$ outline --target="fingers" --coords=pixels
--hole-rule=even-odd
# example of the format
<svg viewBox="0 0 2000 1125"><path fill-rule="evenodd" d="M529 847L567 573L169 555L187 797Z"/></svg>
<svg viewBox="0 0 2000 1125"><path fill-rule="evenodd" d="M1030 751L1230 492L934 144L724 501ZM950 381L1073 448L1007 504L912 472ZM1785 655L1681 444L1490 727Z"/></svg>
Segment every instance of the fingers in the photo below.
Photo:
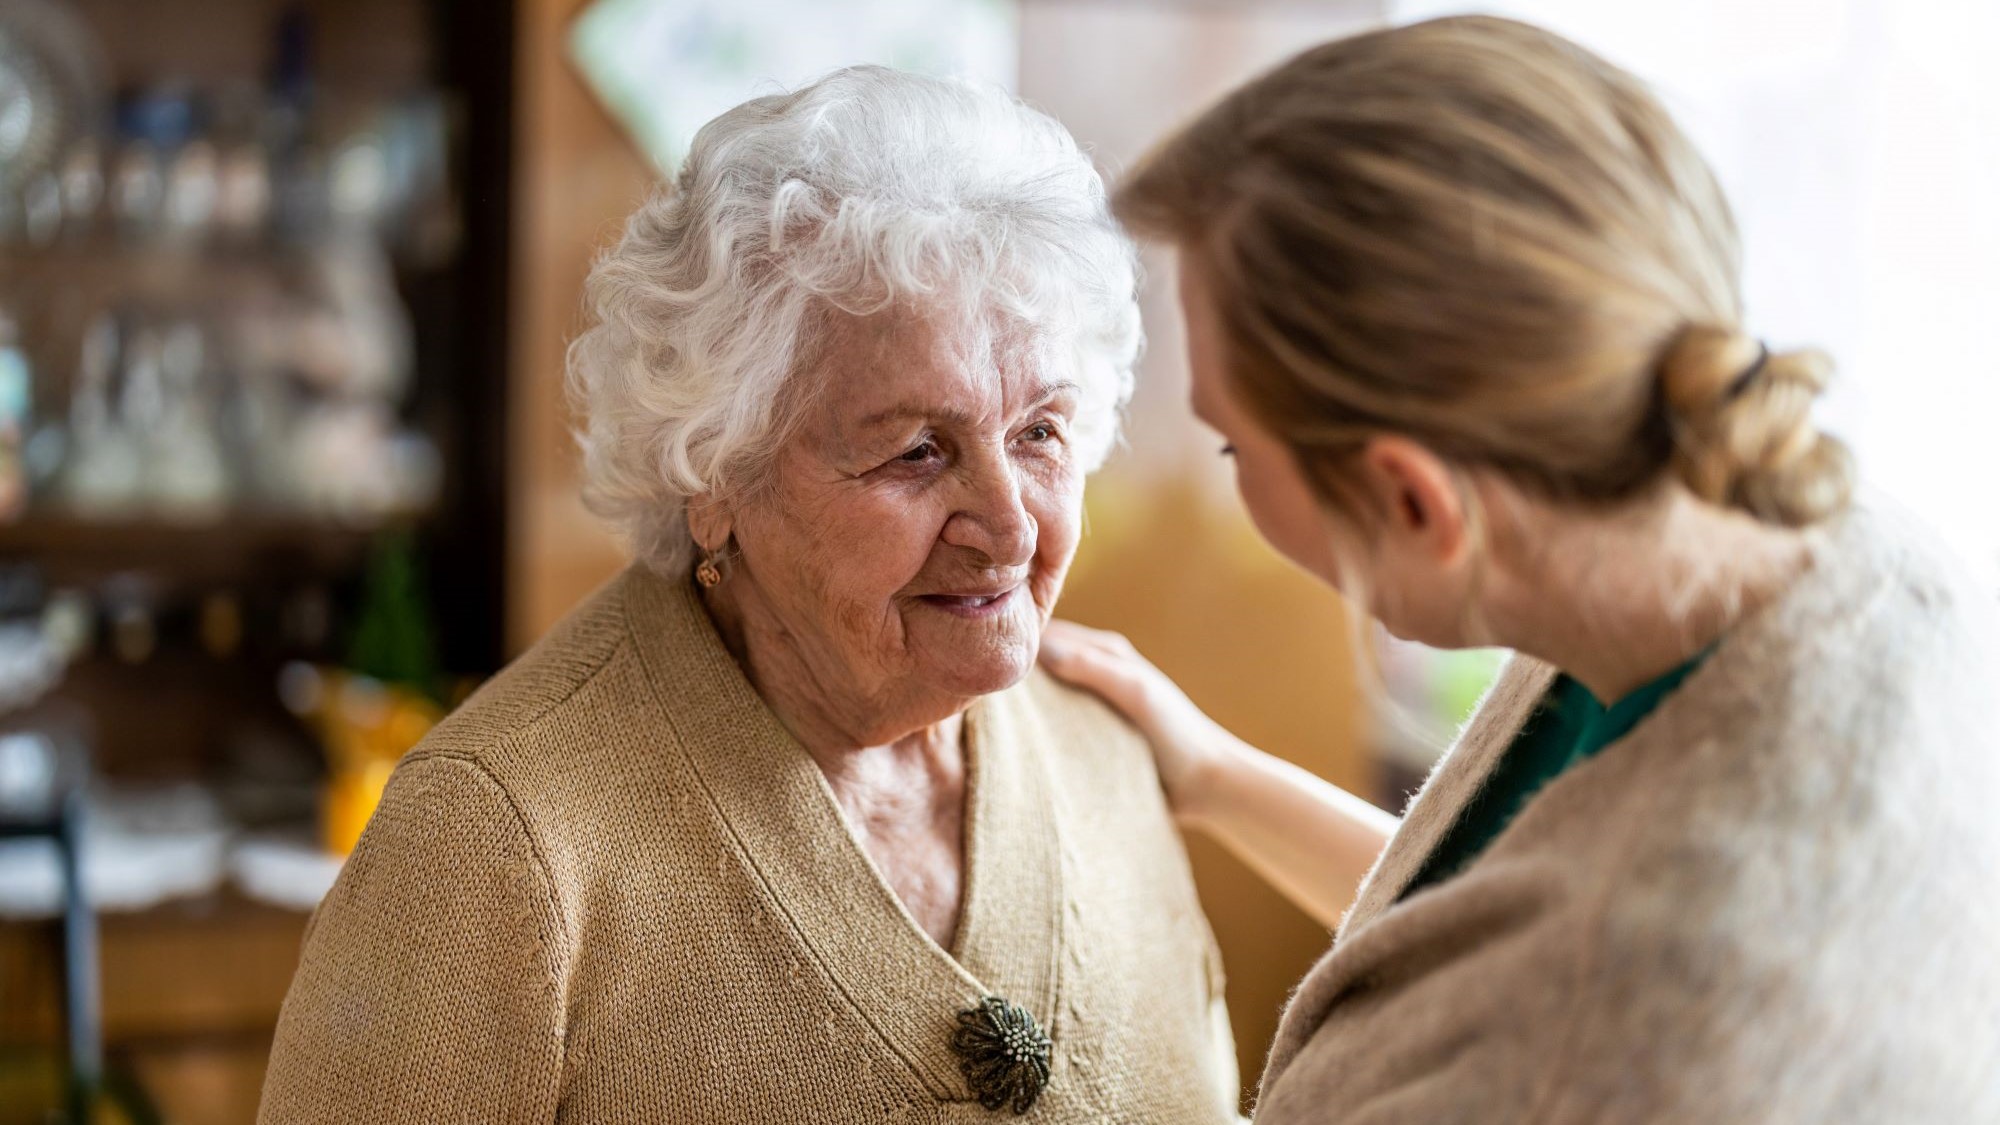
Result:
<svg viewBox="0 0 2000 1125"><path fill-rule="evenodd" d="M1094 631L1070 622L1052 622L1043 634L1040 652L1041 662L1064 679L1084 676L1100 677L1111 668L1108 658L1111 654Z"/></svg>
<svg viewBox="0 0 2000 1125"><path fill-rule="evenodd" d="M1128 641L1121 652L1112 639L1123 641L1118 635L1063 621L1053 621L1043 634L1040 652L1041 662L1061 678L1072 680L1082 676L1100 677L1111 670L1107 659L1133 654Z"/></svg>
<svg viewBox="0 0 2000 1125"><path fill-rule="evenodd" d="M1096 694L1132 721L1141 723L1144 700L1143 687L1128 665L1121 664L1112 656L1100 650L1086 647L1072 649L1070 654L1044 663L1056 678Z"/></svg>
<svg viewBox="0 0 2000 1125"><path fill-rule="evenodd" d="M1052 620L1044 633L1045 646L1052 640L1060 647L1076 646L1092 648L1111 654L1130 657L1138 657L1137 650L1123 634L1107 630L1099 629L1064 620Z"/></svg>
<svg viewBox="0 0 2000 1125"><path fill-rule="evenodd" d="M1143 689L1142 678L1147 667L1128 643L1119 635L1064 622L1054 622L1044 634L1039 660L1056 678L1094 692L1131 717L1142 701Z"/></svg>

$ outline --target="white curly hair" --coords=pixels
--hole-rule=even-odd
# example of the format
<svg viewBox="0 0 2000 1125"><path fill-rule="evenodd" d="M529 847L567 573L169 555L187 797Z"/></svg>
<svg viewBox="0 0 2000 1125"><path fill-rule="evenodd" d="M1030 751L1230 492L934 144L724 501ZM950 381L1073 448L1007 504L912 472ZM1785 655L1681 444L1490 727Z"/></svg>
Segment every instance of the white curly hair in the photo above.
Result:
<svg viewBox="0 0 2000 1125"><path fill-rule="evenodd" d="M1086 470L1100 466L1114 444L1141 342L1134 246L1110 215L1100 174L1061 124L1003 92L968 82L866 66L839 70L795 91L752 99L718 116L698 132L673 187L659 190L631 216L618 243L595 263L585 290L594 323L568 348L568 390L580 418L587 507L619 528L638 557L664 574L686 570L695 554L685 515L690 498L729 496L755 484L812 396L813 360L836 318L910 307L968 334L1024 336L1028 351L1083 388L1073 440Z"/></svg>

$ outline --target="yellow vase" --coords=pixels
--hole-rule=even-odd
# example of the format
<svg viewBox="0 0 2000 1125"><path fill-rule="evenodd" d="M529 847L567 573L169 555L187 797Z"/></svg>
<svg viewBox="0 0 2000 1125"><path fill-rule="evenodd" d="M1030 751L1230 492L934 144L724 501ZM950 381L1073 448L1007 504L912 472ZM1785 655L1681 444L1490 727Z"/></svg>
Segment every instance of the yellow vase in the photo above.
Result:
<svg viewBox="0 0 2000 1125"><path fill-rule="evenodd" d="M329 777L322 799L322 844L330 852L344 856L352 851L379 802L395 764L393 760L365 759L335 770Z"/></svg>

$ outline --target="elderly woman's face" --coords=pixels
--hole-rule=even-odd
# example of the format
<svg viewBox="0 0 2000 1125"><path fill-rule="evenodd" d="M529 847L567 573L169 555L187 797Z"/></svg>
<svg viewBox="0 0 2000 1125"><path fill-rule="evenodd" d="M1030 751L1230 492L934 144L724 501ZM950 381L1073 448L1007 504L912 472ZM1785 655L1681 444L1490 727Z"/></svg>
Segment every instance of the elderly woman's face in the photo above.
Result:
<svg viewBox="0 0 2000 1125"><path fill-rule="evenodd" d="M817 369L823 384L800 428L778 455L773 482L731 513L741 557L731 583L748 582L754 589L734 592L746 609L764 613L818 692L895 710L902 701L964 700L1011 686L1027 674L1078 541L1083 478L1071 441L1079 394L1064 374L1016 349L976 344L910 314L887 314L841 325Z"/></svg>

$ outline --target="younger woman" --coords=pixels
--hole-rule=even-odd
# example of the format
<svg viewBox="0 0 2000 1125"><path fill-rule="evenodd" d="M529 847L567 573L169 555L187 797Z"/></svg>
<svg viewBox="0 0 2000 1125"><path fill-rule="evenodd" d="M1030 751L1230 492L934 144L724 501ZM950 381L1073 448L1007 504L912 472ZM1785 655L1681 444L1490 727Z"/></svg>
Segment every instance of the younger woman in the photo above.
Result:
<svg viewBox="0 0 2000 1125"><path fill-rule="evenodd" d="M1366 35L1316 48L1229 96L1158 150L1121 191L1126 221L1177 249L1197 411L1227 441L1248 513L1275 546L1403 637L1442 647L1501 645L1519 652L1387 841L1380 815L1226 735L1116 637L1073 628L1048 635L1043 656L1055 673L1099 690L1150 735L1178 815L1234 846L1322 918L1342 917L1334 947L1295 993L1263 1077L1259 1122L2000 1122L2000 744L1991 704L2000 687L2000 620L1990 595L1898 517L1852 500L1848 454L1810 418L1830 365L1818 352L1769 350L1742 319L1736 231L1714 177L1657 101L1632 77L1559 36L1498 18L1455 18Z"/></svg>

